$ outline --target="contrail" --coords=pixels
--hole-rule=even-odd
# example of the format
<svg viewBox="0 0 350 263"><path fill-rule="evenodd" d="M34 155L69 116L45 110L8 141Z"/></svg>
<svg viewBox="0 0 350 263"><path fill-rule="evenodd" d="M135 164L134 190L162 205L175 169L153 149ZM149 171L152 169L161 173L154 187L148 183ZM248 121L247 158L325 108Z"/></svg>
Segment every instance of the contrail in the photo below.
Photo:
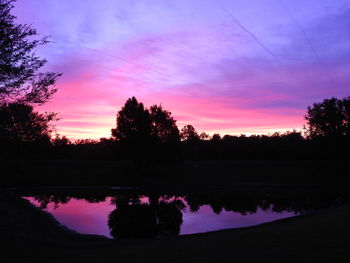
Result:
<svg viewBox="0 0 350 263"><path fill-rule="evenodd" d="M278 59L275 54L262 43L256 36L240 23L231 12L228 11L223 5L219 3L219 4L226 14L232 19L234 23L238 26L245 32L254 39L255 42L270 55L276 59Z"/></svg>
<svg viewBox="0 0 350 263"><path fill-rule="evenodd" d="M130 64L135 65L142 68L147 69L153 72L168 78L178 80L184 82L185 80L170 75L159 70L154 68L154 67L149 66L136 63L133 61L126 59L122 57L116 56L102 51L94 48L89 47L79 43L68 40L61 39L56 37L53 38L59 41L69 43L74 45L79 46L83 48L91 50L95 52L100 53L104 55Z"/></svg>
<svg viewBox="0 0 350 263"><path fill-rule="evenodd" d="M306 32L293 15L285 4L280 0L276 0L281 6L288 14L295 24L296 26L299 30L308 44L310 48L316 59L316 60L320 61L320 57L311 40L308 36Z"/></svg>

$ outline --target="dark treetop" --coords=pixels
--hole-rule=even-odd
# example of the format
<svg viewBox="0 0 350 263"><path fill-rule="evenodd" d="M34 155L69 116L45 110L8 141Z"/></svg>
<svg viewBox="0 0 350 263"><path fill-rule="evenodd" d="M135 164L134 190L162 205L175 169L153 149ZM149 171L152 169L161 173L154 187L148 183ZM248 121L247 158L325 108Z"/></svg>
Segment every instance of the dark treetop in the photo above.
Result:
<svg viewBox="0 0 350 263"><path fill-rule="evenodd" d="M15 24L16 17L11 14L14 0L0 0L0 104L5 104L10 102L35 103L41 104L49 100L56 91L54 86L56 79L62 74L50 72L38 72L46 63L46 59L38 57L35 53L37 47L49 43L46 37L38 39L34 38L38 35L36 30L25 24Z"/></svg>

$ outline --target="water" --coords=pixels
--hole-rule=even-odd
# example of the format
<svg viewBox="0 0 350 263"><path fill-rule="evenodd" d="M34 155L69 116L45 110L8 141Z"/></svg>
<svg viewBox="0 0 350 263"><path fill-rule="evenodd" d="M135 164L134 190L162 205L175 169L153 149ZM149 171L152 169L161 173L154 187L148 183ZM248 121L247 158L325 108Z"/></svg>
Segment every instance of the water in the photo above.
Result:
<svg viewBox="0 0 350 263"><path fill-rule="evenodd" d="M96 191L90 189L85 191L70 191L52 193L48 192L25 193L19 194L34 204L50 213L62 224L80 233L101 235L112 238L135 237L153 237L192 234L225 229L251 226L273 221L279 219L293 216L333 205L342 201L349 200L329 193L311 194L294 194L290 195L271 193L257 193L249 191L237 193L215 193L195 194L191 193L185 194L161 193L139 193L135 190L112 190L106 191L102 190Z"/></svg>

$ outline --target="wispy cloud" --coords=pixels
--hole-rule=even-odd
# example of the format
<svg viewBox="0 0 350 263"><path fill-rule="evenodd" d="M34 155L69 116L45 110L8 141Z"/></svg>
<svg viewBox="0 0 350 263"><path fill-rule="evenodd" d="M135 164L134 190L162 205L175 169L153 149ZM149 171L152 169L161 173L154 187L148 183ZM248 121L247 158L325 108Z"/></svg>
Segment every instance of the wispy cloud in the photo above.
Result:
<svg viewBox="0 0 350 263"><path fill-rule="evenodd" d="M147 106L161 103L174 114L180 126L190 123L202 131L226 133L262 133L276 130L301 129L304 123L303 115L308 105L331 96L343 97L349 95L350 77L350 18L348 1L314 0L297 2L289 0L241 1L221 1L225 11L215 0L191 1L180 0L168 1L121 1L105 0L98 3L92 0L58 1L21 0L17 2L16 12L21 22L30 23L45 35L51 35L54 42L39 50L40 54L49 59L47 69L65 73L58 83L59 91L53 100L40 109L60 112L62 120L57 123L58 132L75 138L84 137L97 138L102 136L109 137L111 127L115 127L115 115L128 97L135 96Z"/></svg>

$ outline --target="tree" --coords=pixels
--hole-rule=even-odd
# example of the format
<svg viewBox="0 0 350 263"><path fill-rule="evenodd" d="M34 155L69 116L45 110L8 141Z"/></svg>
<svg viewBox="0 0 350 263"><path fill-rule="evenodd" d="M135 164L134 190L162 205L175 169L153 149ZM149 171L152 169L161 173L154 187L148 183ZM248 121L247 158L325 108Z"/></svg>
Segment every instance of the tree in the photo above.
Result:
<svg viewBox="0 0 350 263"><path fill-rule="evenodd" d="M173 162L179 161L180 155L180 150L179 146L180 138L179 130L176 124L176 120L172 117L170 112L162 108L162 106L153 105L150 109L151 127L152 128L151 133L153 143L152 147L149 151L152 157L152 162L157 164L164 163Z"/></svg>
<svg viewBox="0 0 350 263"><path fill-rule="evenodd" d="M334 98L324 100L320 103L315 103L307 108L307 115L304 117L307 121L307 128L306 128L308 137L312 138L319 137L333 137L350 136L350 97L340 99Z"/></svg>
<svg viewBox="0 0 350 263"><path fill-rule="evenodd" d="M35 53L37 47L44 45L48 43L47 37L36 39L38 35L36 30L25 24L15 24L16 17L11 14L15 0L0 0L0 105L7 104L14 102L21 103L42 104L49 100L56 91L55 85L56 79L62 74L50 72L38 72L47 62L48 60L38 57Z"/></svg>
<svg viewBox="0 0 350 263"><path fill-rule="evenodd" d="M150 163L167 161L170 159L178 160L178 143L180 139L179 131L176 125L176 120L174 120L169 111L163 109L161 105L155 105L151 106L150 110L146 109L143 104L138 102L136 98L134 97L128 99L117 115L117 127L112 130L112 136L116 138L123 150L124 156L130 157L134 160L143 160L148 159L153 161Z"/></svg>
<svg viewBox="0 0 350 263"><path fill-rule="evenodd" d="M199 136L200 140L209 140L210 136L208 134L204 132L202 132Z"/></svg>
<svg viewBox="0 0 350 263"><path fill-rule="evenodd" d="M53 130L53 125L50 124L51 121L56 120L56 113L40 113L33 111L33 107L29 105L25 104L16 103L12 103L8 105L2 105L0 108L0 137L2 140L6 140L18 142L34 142L40 140L44 138L50 138Z"/></svg>
<svg viewBox="0 0 350 263"><path fill-rule="evenodd" d="M323 151L322 151L328 158L337 159L343 159L343 167L338 167L338 165L334 163L333 175L335 175L337 169L342 169L342 173L348 173L349 169L350 151L349 152L350 142L350 97L340 99L334 98L324 100L320 103L314 103L312 107L311 106L307 108L307 114L305 118L307 121L307 136L312 139L316 139L322 145Z"/></svg>
<svg viewBox="0 0 350 263"><path fill-rule="evenodd" d="M158 142L163 143L179 142L180 138L179 131L177 127L176 122L171 115L171 112L168 111L163 109L161 105L157 106L158 105L153 105L150 109L151 127L151 131L152 135L156 138Z"/></svg>
<svg viewBox="0 0 350 263"><path fill-rule="evenodd" d="M31 158L36 156L47 157L51 147L50 137L54 128L50 121L56 120L56 113L40 113L33 111L33 107L27 104L13 103L0 106L0 155L4 158L17 159L17 165L16 169L20 170L21 162L22 157L29 157Z"/></svg>
<svg viewBox="0 0 350 263"><path fill-rule="evenodd" d="M151 135L151 122L150 115L148 111L141 102L140 104L135 97L133 97L128 99L122 109L118 112L117 117L117 127L114 129L112 129L112 136L118 140L122 142L135 143L143 143L149 140Z"/></svg>
<svg viewBox="0 0 350 263"><path fill-rule="evenodd" d="M182 140L191 142L200 140L199 139L199 136L197 132L193 126L191 125L185 125L181 130L181 131L180 135Z"/></svg>
<svg viewBox="0 0 350 263"><path fill-rule="evenodd" d="M217 133L213 135L211 139L212 142L220 142L221 141L221 137L220 134Z"/></svg>
<svg viewBox="0 0 350 263"><path fill-rule="evenodd" d="M143 104L138 102L136 98L134 97L128 99L122 109L118 112L117 116L116 125L117 125L115 129L112 129L112 136L116 138L120 147L120 149L123 154L124 158L133 160L133 162L136 167L140 166L144 166L144 161L150 158L150 155L146 153L149 150L152 138L151 135L151 123L149 111L145 108Z"/></svg>
<svg viewBox="0 0 350 263"><path fill-rule="evenodd" d="M56 134L55 138L52 139L51 142L53 145L53 146L58 147L64 147L70 144L72 144L72 142L65 136L60 137L60 135L58 134Z"/></svg>

